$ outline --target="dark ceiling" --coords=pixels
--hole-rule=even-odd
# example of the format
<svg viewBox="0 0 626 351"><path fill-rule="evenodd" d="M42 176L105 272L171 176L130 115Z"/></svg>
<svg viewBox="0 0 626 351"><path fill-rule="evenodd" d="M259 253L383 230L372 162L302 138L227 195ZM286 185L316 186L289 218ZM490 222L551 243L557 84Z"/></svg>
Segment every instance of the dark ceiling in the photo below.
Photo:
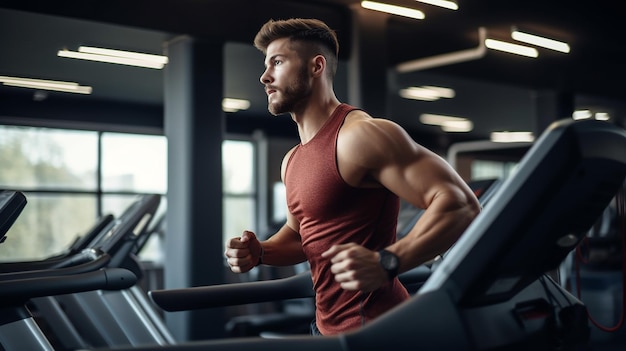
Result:
<svg viewBox="0 0 626 351"><path fill-rule="evenodd" d="M457 98L444 102L427 103L391 98L390 117L405 125L414 124L416 129L431 130L415 121L419 112L445 113L471 116L475 125L474 138L482 138L491 130L533 129L534 98L539 92L548 91L558 95L576 96L576 105L588 104L609 110L616 119L624 119L625 87L626 75L623 16L618 2L547 0L504 1L500 0L458 0L459 11L452 11L410 0L391 0L386 2L421 9L427 14L425 20L413 20L389 14L386 25L386 54L383 61L392 73L395 65L407 61L478 47L478 27L484 27L491 38L509 38L511 26L516 26L567 41L571 47L571 54L564 54L540 48L538 58L532 59L490 50L482 58L411 73L397 74L388 88L392 96L397 95L397 89L410 85L447 84L457 90ZM346 62L351 54L351 11L361 3L356 0L283 1L275 0L235 0L223 1L199 0L19 1L0 0L0 75L74 81L93 86L93 95L71 97L77 99L92 99L161 106L163 97L162 71L58 58L55 51L63 48L74 49L83 44L161 54L163 43L180 35L209 38L223 38L230 43L226 48L225 94L230 97L249 98L253 107L245 114L266 117L265 97L258 81L264 59L250 44L258 28L270 18L315 17L324 20L338 32L341 45L341 59ZM15 93L24 89L0 86L0 102ZM337 89L341 99L345 90L340 79ZM67 93L49 93L49 98Z"/></svg>

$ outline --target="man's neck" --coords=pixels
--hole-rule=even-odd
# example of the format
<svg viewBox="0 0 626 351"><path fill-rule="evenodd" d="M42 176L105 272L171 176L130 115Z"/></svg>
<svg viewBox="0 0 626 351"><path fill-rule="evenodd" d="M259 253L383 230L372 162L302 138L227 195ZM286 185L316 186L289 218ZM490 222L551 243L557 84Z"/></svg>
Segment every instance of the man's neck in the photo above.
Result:
<svg viewBox="0 0 626 351"><path fill-rule="evenodd" d="M322 103L308 104L301 111L292 113L292 118L296 123L298 127L298 131L302 145L308 143L317 133L331 116L334 111L341 103L334 97Z"/></svg>

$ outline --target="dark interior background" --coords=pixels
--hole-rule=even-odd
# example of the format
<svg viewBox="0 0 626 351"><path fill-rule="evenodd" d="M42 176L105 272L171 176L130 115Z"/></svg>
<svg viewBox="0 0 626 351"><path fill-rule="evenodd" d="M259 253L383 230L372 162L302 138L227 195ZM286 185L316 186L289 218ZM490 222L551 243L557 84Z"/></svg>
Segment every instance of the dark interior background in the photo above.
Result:
<svg viewBox="0 0 626 351"><path fill-rule="evenodd" d="M427 16L422 21L387 14L382 29L385 42L376 59L389 73L384 114L402 125L425 143L445 147L455 141L487 139L490 131L540 131L546 126L538 118L536 109L542 98L549 95L558 105L551 119L564 118L574 108L591 108L595 111L609 112L614 123L624 125L626 68L623 63L625 52L618 2L528 0L524 1L459 0L459 11L453 11L409 0L396 0L387 2L421 9ZM247 0L78 1L0 1L0 75L73 81L93 87L93 95L81 95L50 92L34 94L33 90L0 86L0 113L5 123L32 124L43 118L57 123L70 122L74 126L106 125L105 129L132 128L160 133L162 129L163 92L163 71L60 58L55 53L60 49L76 50L79 45L90 45L159 54L163 52L163 43L182 35L225 40L224 97L249 99L253 104L249 110L232 114L227 119L227 132L250 133L260 129L271 135L297 137L288 117L271 118L266 110L265 97L257 78L263 70L263 57L250 45L259 26L270 18L315 17L326 21L340 36L342 62L347 62L353 53L351 14L360 2L355 0L323 0L311 1ZM506 39L513 25L569 42L572 53L566 54L539 48L539 58L533 59L491 50L481 59L408 73L396 73L395 65L408 61L473 48L478 45L478 27L486 28L488 37ZM467 117L474 122L474 130L469 133L444 133L437 127L422 125L418 114L427 112ZM398 96L399 89L413 85L442 85L455 89L457 97L433 102L409 101ZM341 68L335 88L342 101L347 99L346 69Z"/></svg>
<svg viewBox="0 0 626 351"><path fill-rule="evenodd" d="M570 117L575 108L610 113L610 123L626 126L626 75L623 12L619 1L515 0L458 0L459 11L452 11L410 0L389 0L385 2L422 9L427 17L421 21L391 15L373 14L361 9L357 0L107 0L0 0L0 76L9 76L70 81L94 87L91 96L0 86L0 124L77 128L167 135L164 120L177 127L175 116L164 114L164 101L169 92L164 71L56 57L58 49L76 50L80 44L163 55L168 42L184 37L223 43L223 50L214 53L223 57L223 97L248 99L252 102L249 110L223 115L226 134L250 136L258 131L279 141L268 145L269 153L277 156L265 166L277 173L283 146L291 147L298 134L289 116L271 117L267 111L266 98L258 79L263 70L263 55L250 45L259 27L270 18L309 17L325 20L339 34L341 64L336 81L336 93L341 100L349 103L352 92L359 91L369 112L397 121L419 142L442 153L458 142L487 140L491 131L531 131L537 135L553 120ZM170 152L189 162L178 168L174 163L168 164L168 190L181 196L168 198L168 230L177 234L166 250L170 260L164 272L165 288L225 283L221 235L204 235L221 232L222 198L220 146L223 134L221 120L194 134L198 119L219 118L218 98L214 96L198 104L212 115L188 116L182 132L168 135ZM566 41L572 47L569 55L540 48L536 60L490 50L480 59L407 73L397 73L396 64L478 47L478 29L484 26L490 38L507 39L512 25ZM184 340L216 336L223 327L225 317L214 311L197 311L187 314L167 315L170 328ZM397 94L403 87L439 84L456 90L455 98L426 103L402 98ZM445 133L438 127L420 124L420 113L447 114L471 119L475 127L470 133ZM360 83L351 82L349 74L357 63L364 60L366 69L359 72ZM517 150L507 148L504 156L517 160L521 156ZM185 108L184 96L168 99ZM385 80L370 79L383 71ZM266 181L270 184L277 175L268 174Z"/></svg>

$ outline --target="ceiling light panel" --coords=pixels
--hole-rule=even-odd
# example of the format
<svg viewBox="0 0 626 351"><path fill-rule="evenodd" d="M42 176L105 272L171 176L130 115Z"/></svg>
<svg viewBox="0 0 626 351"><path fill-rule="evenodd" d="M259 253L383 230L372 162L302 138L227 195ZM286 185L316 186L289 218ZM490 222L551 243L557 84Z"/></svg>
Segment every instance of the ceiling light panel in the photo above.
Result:
<svg viewBox="0 0 626 351"><path fill-rule="evenodd" d="M442 87L434 86L422 86L422 88L430 90L436 92L439 97L444 98L453 98L455 97L455 93L454 89Z"/></svg>
<svg viewBox="0 0 626 351"><path fill-rule="evenodd" d="M573 120L577 120L590 119L593 115L591 111L587 109L582 109L578 110L575 110L572 115Z"/></svg>
<svg viewBox="0 0 626 351"><path fill-rule="evenodd" d="M462 120L460 121L449 121L443 122L440 126L441 129L445 132L470 132L473 128L473 124L471 121L467 120Z"/></svg>
<svg viewBox="0 0 626 351"><path fill-rule="evenodd" d="M611 118L609 113L605 112L596 112L594 115L594 117L596 120L607 121Z"/></svg>
<svg viewBox="0 0 626 351"><path fill-rule="evenodd" d="M122 57L136 60L153 62L157 63L166 64L168 63L168 56L149 54L118 50L101 48L84 46L80 46L77 51L80 52L116 57Z"/></svg>
<svg viewBox="0 0 626 351"><path fill-rule="evenodd" d="M515 54L534 58L538 57L538 52L535 48L516 44L502 41L493 39L485 39L485 46L488 48L501 51Z"/></svg>
<svg viewBox="0 0 626 351"><path fill-rule="evenodd" d="M473 122L467 118L451 116L434 114L425 113L421 114L419 119L421 123L425 124L434 125L440 126L441 129L446 132L468 132L473 130Z"/></svg>
<svg viewBox="0 0 626 351"><path fill-rule="evenodd" d="M544 37L535 35L520 31L514 28L511 33L511 37L515 40L529 44L538 46L561 52L566 53L570 53L570 47L567 43Z"/></svg>
<svg viewBox="0 0 626 351"><path fill-rule="evenodd" d="M531 132L508 132L492 132L490 135L490 140L493 142L509 143L514 142L534 142L534 134Z"/></svg>
<svg viewBox="0 0 626 351"><path fill-rule="evenodd" d="M589 109L579 109L574 111L572 115L572 119L576 120L593 119L605 121L607 121L611 119L610 113L609 113L605 111L596 111Z"/></svg>
<svg viewBox="0 0 626 351"><path fill-rule="evenodd" d="M441 98L452 98L455 96L455 92L453 89L441 87L431 86L422 86L420 87L411 87L400 90L399 95L404 98L408 99L412 99L426 101L433 101L437 100Z"/></svg>
<svg viewBox="0 0 626 351"><path fill-rule="evenodd" d="M133 52L109 49L90 47L81 46L78 51L63 50L59 50L57 54L60 57L79 59L101 62L119 64L147 68L158 69L162 69L168 61L166 56L148 54Z"/></svg>
<svg viewBox="0 0 626 351"><path fill-rule="evenodd" d="M222 110L225 112L236 112L241 110L245 110L249 109L250 105L251 105L249 100L232 98L224 98L222 101Z"/></svg>
<svg viewBox="0 0 626 351"><path fill-rule="evenodd" d="M27 88L43 90L47 90L83 94L91 94L93 88L89 86L82 86L77 83L73 82L59 81L38 79L4 76L0 76L0 81L3 85L10 86Z"/></svg>
<svg viewBox="0 0 626 351"><path fill-rule="evenodd" d="M383 12L397 15L417 19L424 19L425 17L424 13L418 10L404 7L371 1L362 1L361 4L362 7L368 9Z"/></svg>
<svg viewBox="0 0 626 351"><path fill-rule="evenodd" d="M455 1L441 0L416 0L416 1L436 6L446 8L452 10L458 10L458 5Z"/></svg>

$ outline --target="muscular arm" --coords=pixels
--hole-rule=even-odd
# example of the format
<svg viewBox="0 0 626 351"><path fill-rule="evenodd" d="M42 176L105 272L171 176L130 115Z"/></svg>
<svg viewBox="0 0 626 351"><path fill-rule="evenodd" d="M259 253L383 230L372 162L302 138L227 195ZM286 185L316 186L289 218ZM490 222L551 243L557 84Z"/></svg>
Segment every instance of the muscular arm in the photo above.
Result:
<svg viewBox="0 0 626 351"><path fill-rule="evenodd" d="M294 265L302 262L306 260L302 247L301 239L299 233L299 222L287 211L286 223L274 234L268 239L262 242L258 240L255 234L249 231L245 231L241 237L232 238L226 242L225 256L227 257L227 262L233 272L238 273L246 272L254 268L261 258L263 264L282 266ZM286 161L291 153L291 150L284 158L282 170L282 174L284 174L284 165Z"/></svg>
<svg viewBox="0 0 626 351"><path fill-rule="evenodd" d="M287 224L285 224L279 231L267 240L261 243L264 251L263 260L264 264L279 266L284 266L297 264L307 260L303 252L300 235Z"/></svg>
<svg viewBox="0 0 626 351"><path fill-rule="evenodd" d="M267 240L262 243L264 252L263 263L265 264L282 266L300 263L306 260L302 247L301 238L299 234L299 223L295 217L287 210L287 216L285 225L275 234ZM284 157L281 166L281 178L284 182L284 176L287 163L294 149L293 147Z"/></svg>
<svg viewBox="0 0 626 351"><path fill-rule="evenodd" d="M272 236L267 240L260 242L254 233L246 230L241 237L232 238L226 242L226 247L225 254L228 264L233 272L238 273L242 273L247 272L256 266L261 257L263 264L282 266L293 265L304 261L305 257L302 248L299 234L289 226L289 219L286 224Z"/></svg>
<svg viewBox="0 0 626 351"><path fill-rule="evenodd" d="M362 118L358 117L347 121L341 131L337 149L340 173L348 183L354 186L384 186L417 208L425 209L424 213L409 233L401 240L387 248L400 257L400 273L428 261L447 250L459 237L479 212L480 208L478 201L465 182L441 157L414 142L406 132L396 124L387 120L367 118Z"/></svg>

